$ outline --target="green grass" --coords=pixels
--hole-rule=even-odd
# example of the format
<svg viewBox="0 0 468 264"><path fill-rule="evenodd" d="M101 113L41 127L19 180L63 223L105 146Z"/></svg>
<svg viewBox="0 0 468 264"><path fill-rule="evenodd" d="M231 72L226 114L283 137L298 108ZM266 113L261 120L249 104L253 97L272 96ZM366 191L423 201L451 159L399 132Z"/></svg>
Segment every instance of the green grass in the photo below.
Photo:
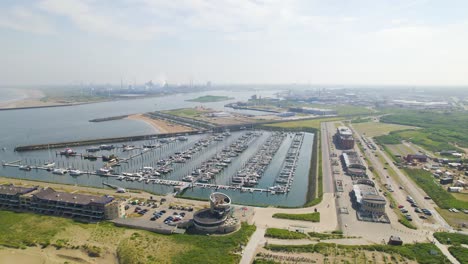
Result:
<svg viewBox="0 0 468 264"><path fill-rule="evenodd" d="M307 235L303 233L291 231L285 229L273 228L269 228L266 230L265 237L268 237L280 239L303 239L307 238Z"/></svg>
<svg viewBox="0 0 468 264"><path fill-rule="evenodd" d="M461 151L453 145L456 144L462 147L468 147L468 133L466 133L468 120L468 115L462 111L455 111L446 113L442 113L433 111L413 111L409 110L404 112L405 113L400 112L380 117L381 122L405 125L416 126L424 128L424 129L416 131L398 133L398 136L409 139L412 142L434 152L451 149Z"/></svg>
<svg viewBox="0 0 468 264"><path fill-rule="evenodd" d="M196 109L192 108L184 108L180 109L177 109L165 111L162 112L176 116L193 118L194 117L200 116L202 112Z"/></svg>
<svg viewBox="0 0 468 264"><path fill-rule="evenodd" d="M187 100L185 101L196 102L205 103L212 102L216 102L229 100L234 99L234 98L226 96L219 96L208 95L204 96L201 96L193 99Z"/></svg>
<svg viewBox="0 0 468 264"><path fill-rule="evenodd" d="M293 220L297 220L315 222L320 222L320 213L318 212L313 212L315 213L297 214L277 213L273 214L273 218L277 218Z"/></svg>
<svg viewBox="0 0 468 264"><path fill-rule="evenodd" d="M26 246L31 246L40 245L45 246L51 244L53 239L57 233L64 230L67 226L71 225L74 221L67 219L24 213L18 213L6 211L0 211L0 244L7 247L22 248Z"/></svg>
<svg viewBox="0 0 468 264"><path fill-rule="evenodd" d="M335 248L351 250L364 250L382 252L393 254L398 254L408 259L415 260L421 264L429 264L450 263L438 248L434 245L430 243L423 243L409 244L401 246L379 245L342 245L330 243L316 243L318 244L298 245L277 245L271 244L266 246L265 248L272 251L291 252L304 252L325 254L329 254L330 250ZM432 255L431 252L436 252L436 255Z"/></svg>
<svg viewBox="0 0 468 264"><path fill-rule="evenodd" d="M6 211L0 211L0 245L5 247L24 248L37 245L44 246L52 245L57 248L80 249L84 250L90 255L97 256L105 252L116 254L120 264L139 263L240 263L240 246L247 244L248 240L255 230L255 226L245 224L237 231L231 234L210 236L185 234L181 235L163 235L147 231L117 227L107 221L96 224L89 224L77 223L70 219L24 213L17 213Z"/></svg>
<svg viewBox="0 0 468 264"><path fill-rule="evenodd" d="M464 244L468 245L468 235L461 234L457 233L439 232L435 232L437 233L434 233L434 236L440 243L445 244L457 245ZM450 239L450 243L448 243L448 239Z"/></svg>
<svg viewBox="0 0 468 264"><path fill-rule="evenodd" d="M334 231L331 233L326 233L310 232L307 234L311 237L317 238L322 240L331 239L340 239L344 238L342 231Z"/></svg>
<svg viewBox="0 0 468 264"><path fill-rule="evenodd" d="M441 186L435 182L436 180L430 172L420 169L414 169L404 168L403 171L421 188L425 191L440 208L447 209L451 208L464 209L468 209L468 202L458 200Z"/></svg>
<svg viewBox="0 0 468 264"><path fill-rule="evenodd" d="M368 137L372 137L384 135L389 134L390 132L402 130L415 129L415 127L404 126L402 125L390 124L375 122L360 122L362 123L353 124L353 127L362 134L366 135Z"/></svg>
<svg viewBox="0 0 468 264"><path fill-rule="evenodd" d="M240 254L232 254L236 251L241 252L241 245L246 245L250 237L255 231L256 227L252 225L243 224L240 230L232 234L224 236L189 235L173 235L175 243L185 245L190 245L192 249L176 256L173 260L174 263L239 263L241 257Z"/></svg>
<svg viewBox="0 0 468 264"><path fill-rule="evenodd" d="M464 247L456 246L451 246L453 247L449 247L448 249L451 255L455 257L460 263L468 263L468 249Z"/></svg>

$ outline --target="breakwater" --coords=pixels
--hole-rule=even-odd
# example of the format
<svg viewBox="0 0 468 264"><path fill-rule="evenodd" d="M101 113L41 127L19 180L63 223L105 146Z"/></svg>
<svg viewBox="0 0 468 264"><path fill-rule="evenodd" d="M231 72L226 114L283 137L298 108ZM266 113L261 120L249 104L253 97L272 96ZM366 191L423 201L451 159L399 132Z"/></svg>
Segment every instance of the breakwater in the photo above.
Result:
<svg viewBox="0 0 468 264"><path fill-rule="evenodd" d="M117 120L123 119L128 117L130 115L119 115L121 116L117 116L102 118L98 118L89 120L89 122L101 122Z"/></svg>

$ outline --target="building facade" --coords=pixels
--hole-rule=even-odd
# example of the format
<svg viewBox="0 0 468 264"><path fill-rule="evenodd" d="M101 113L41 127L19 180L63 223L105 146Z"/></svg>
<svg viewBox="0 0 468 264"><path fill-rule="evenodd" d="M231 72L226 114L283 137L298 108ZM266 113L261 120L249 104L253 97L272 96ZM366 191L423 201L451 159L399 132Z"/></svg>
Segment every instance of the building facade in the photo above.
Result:
<svg viewBox="0 0 468 264"><path fill-rule="evenodd" d="M0 207L13 210L26 211L42 214L59 216L94 222L95 221L108 220L123 217L125 213L124 203L110 196L100 196L62 192L58 192L51 188L43 188L33 187L27 188L10 185L0 185Z"/></svg>
<svg viewBox="0 0 468 264"><path fill-rule="evenodd" d="M338 148L341 149L346 150L353 149L355 144L355 140L354 140L352 131L347 127L345 126L339 126L335 135L335 141Z"/></svg>

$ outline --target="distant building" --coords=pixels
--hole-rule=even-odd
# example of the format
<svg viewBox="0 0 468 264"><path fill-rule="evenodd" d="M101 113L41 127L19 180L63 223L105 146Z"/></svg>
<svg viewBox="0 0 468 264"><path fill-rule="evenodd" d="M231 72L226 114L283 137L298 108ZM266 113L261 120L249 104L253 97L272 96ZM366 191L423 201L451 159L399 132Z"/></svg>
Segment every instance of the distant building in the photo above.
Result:
<svg viewBox="0 0 468 264"><path fill-rule="evenodd" d="M428 157L426 155L420 154L408 154L405 159L408 162L413 162L415 161L420 162L422 163L427 162Z"/></svg>
<svg viewBox="0 0 468 264"><path fill-rule="evenodd" d="M439 181L441 185L452 184L454 180L453 178L449 177L443 177L445 178L441 178Z"/></svg>
<svg viewBox="0 0 468 264"><path fill-rule="evenodd" d="M317 115L337 115L337 111L332 109L313 108L307 107L298 107L300 108L294 107L296 108L289 108L289 111L292 112L303 113Z"/></svg>
<svg viewBox="0 0 468 264"><path fill-rule="evenodd" d="M73 193L61 192L56 191L51 188L27 187L20 187L12 185L0 185L0 207L18 211L28 211L42 214L53 215L72 218L91 222L122 217L125 215L124 203L110 196L99 196Z"/></svg>
<svg viewBox="0 0 468 264"><path fill-rule="evenodd" d="M277 114L277 116L282 117L290 117L295 116L295 113L291 112L284 112Z"/></svg>
<svg viewBox="0 0 468 264"><path fill-rule="evenodd" d="M461 191L465 189L462 187L448 187L448 192L463 192Z"/></svg>

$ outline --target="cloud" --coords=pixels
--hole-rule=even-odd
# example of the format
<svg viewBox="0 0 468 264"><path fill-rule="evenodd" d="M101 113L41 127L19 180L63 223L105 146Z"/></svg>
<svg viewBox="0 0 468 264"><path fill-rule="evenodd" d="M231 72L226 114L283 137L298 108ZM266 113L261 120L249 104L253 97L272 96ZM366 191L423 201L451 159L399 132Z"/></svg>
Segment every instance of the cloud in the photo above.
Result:
<svg viewBox="0 0 468 264"><path fill-rule="evenodd" d="M107 10L105 9L99 8L91 2L82 0L70 0L66 1L58 0L45 0L40 2L40 8L46 12L67 18L80 29L86 32L90 32L127 40L146 40L151 38L160 33L165 32L162 28L152 24L143 26L133 25L122 19L117 11L112 9ZM134 14L136 19L138 18L138 14Z"/></svg>
<svg viewBox="0 0 468 264"><path fill-rule="evenodd" d="M0 10L0 27L26 32L37 34L51 34L55 32L54 26L50 22L47 17L39 14L30 9L24 7L18 6L7 9Z"/></svg>

